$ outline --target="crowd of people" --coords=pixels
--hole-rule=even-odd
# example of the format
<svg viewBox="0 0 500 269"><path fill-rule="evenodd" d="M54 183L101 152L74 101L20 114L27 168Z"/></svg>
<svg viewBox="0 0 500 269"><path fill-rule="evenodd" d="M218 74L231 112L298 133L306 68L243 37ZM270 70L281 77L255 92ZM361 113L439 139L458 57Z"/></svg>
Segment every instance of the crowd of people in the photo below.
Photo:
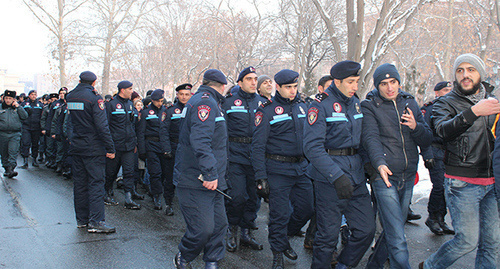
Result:
<svg viewBox="0 0 500 269"><path fill-rule="evenodd" d="M55 93L38 98L36 91L30 91L27 97L8 90L3 94L0 115L0 154L5 177L16 178L17 155L21 153L23 164L20 168L39 167L41 163L74 182L74 199L77 227L92 233L112 233L117 229L105 222L105 205L116 206L114 192L117 187L123 188L125 209L141 210L140 200L146 199L137 189L143 185L156 211L165 208L165 215L174 216L173 202L176 195L186 224L186 231L179 244L179 252L174 258L175 268L190 268L190 262L204 251L205 268L217 268L226 251L233 252L244 246L262 252L263 246L251 233L258 228L255 221L262 202L269 203L268 239L273 255L272 268L284 268L284 257L294 260L299 257L288 241L289 236L304 235L302 230L309 221L303 247L313 249L312 268L355 268L371 245L373 249L366 268L383 268L388 260L391 268L410 268L404 223L413 216L409 209L420 155L429 169L433 188L429 197L427 225L435 235L451 234L455 236L419 265L419 268L447 268L462 256L477 249L475 268L496 268L500 239L500 182L494 180L500 170L500 142L495 141L500 104L492 93L493 87L485 81L485 63L475 54L463 54L456 59L453 67L454 81L437 83L434 89L436 99L420 107L412 95L402 90L402 80L396 67L391 64L381 64L373 74L374 89L361 101L358 94L361 64L353 61L343 61L335 64L328 75L318 81L318 94L313 98L304 98L298 91L298 72L282 69L272 77L265 75L258 76L255 68L250 66L240 72L236 85L226 90L227 77L217 69L207 70L197 91L188 83L175 87L176 97L173 103L168 102L162 89L151 91L143 98L133 90L133 83L126 80L120 82L114 95L103 98L95 89L97 76L89 71L81 72L79 84L71 91L64 87ZM375 239L377 215L384 229ZM449 211L453 229L443 220ZM339 233L343 234L341 250L337 250Z"/></svg>

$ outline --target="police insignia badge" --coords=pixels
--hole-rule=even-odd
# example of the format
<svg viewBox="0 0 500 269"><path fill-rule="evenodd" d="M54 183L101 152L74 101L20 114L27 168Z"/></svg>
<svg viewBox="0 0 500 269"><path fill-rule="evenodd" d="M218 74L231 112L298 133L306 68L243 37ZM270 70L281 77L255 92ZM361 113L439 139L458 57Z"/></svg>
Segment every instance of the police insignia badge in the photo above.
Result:
<svg viewBox="0 0 500 269"><path fill-rule="evenodd" d="M103 99L99 99L98 101L98 105L101 110L104 110L105 106L104 104L104 100Z"/></svg>
<svg viewBox="0 0 500 269"><path fill-rule="evenodd" d="M255 126L259 126L262 121L262 116L263 116L262 112L257 112L255 115Z"/></svg>
<svg viewBox="0 0 500 269"><path fill-rule="evenodd" d="M335 112L340 113L342 110L342 108L340 104L339 103L335 103L334 102L333 107L335 111Z"/></svg>
<svg viewBox="0 0 500 269"><path fill-rule="evenodd" d="M122 108L121 104L117 104L116 107L117 109L121 109Z"/></svg>
<svg viewBox="0 0 500 269"><path fill-rule="evenodd" d="M164 121L166 118L166 114L164 111L162 114L161 121Z"/></svg>
<svg viewBox="0 0 500 269"><path fill-rule="evenodd" d="M138 120L141 120L141 113L138 113Z"/></svg>
<svg viewBox="0 0 500 269"><path fill-rule="evenodd" d="M315 123L318 117L318 109L314 107L311 107L308 111L308 117L307 115L308 123L311 125Z"/></svg>
<svg viewBox="0 0 500 269"><path fill-rule="evenodd" d="M279 115L283 114L284 110L281 106L277 106L275 109L275 113L278 115Z"/></svg>
<svg viewBox="0 0 500 269"><path fill-rule="evenodd" d="M241 106L242 102L240 99L238 99L234 101L234 105L237 106Z"/></svg>
<svg viewBox="0 0 500 269"><path fill-rule="evenodd" d="M425 116L426 110L424 109L422 109L421 112L423 116Z"/></svg>
<svg viewBox="0 0 500 269"><path fill-rule="evenodd" d="M299 109L302 114L305 114L305 112L303 108L299 106Z"/></svg>
<svg viewBox="0 0 500 269"><path fill-rule="evenodd" d="M211 108L209 106L205 105L202 105L198 106L198 116L200 120L204 122L209 116L209 115Z"/></svg>
<svg viewBox="0 0 500 269"><path fill-rule="evenodd" d="M181 112L182 111L178 108L177 108L174 110L175 114L180 114Z"/></svg>
<svg viewBox="0 0 500 269"><path fill-rule="evenodd" d="M154 115L154 111L152 110L150 110L149 113L150 115Z"/></svg>
<svg viewBox="0 0 500 269"><path fill-rule="evenodd" d="M357 113L361 113L360 108L358 103L356 103L355 106Z"/></svg>

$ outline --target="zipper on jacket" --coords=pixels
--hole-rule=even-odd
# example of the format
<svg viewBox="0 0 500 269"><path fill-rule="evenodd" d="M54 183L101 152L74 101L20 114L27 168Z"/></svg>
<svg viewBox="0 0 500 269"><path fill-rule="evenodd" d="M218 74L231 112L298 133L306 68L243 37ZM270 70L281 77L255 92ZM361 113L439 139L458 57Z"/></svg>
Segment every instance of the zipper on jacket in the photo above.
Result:
<svg viewBox="0 0 500 269"><path fill-rule="evenodd" d="M393 103L397 114L399 127L403 145L403 151L405 159L405 169L403 170L406 170L408 166L408 161L406 152L405 147L405 141L402 130L401 117L398 110L396 101L394 100L393 99Z"/></svg>
<svg viewBox="0 0 500 269"><path fill-rule="evenodd" d="M489 117L483 117L483 122L485 126L485 129L487 141L488 151L490 151L491 147L490 143L489 138L490 137L488 133L488 125L487 118ZM488 177L491 177L494 176L490 174L490 172L492 169L492 159L491 161L492 156L492 152L489 152L488 157Z"/></svg>

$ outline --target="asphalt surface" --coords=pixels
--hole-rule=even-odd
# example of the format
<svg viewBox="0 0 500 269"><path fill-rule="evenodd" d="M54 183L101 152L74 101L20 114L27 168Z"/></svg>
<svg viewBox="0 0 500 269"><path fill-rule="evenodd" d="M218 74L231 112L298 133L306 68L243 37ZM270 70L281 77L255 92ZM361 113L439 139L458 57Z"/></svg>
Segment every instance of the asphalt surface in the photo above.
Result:
<svg viewBox="0 0 500 269"><path fill-rule="evenodd" d="M151 198L147 197L144 201L138 201L144 207L137 211L123 209L123 195L121 190L115 190L115 199L119 201L120 206L106 206L106 222L117 227L117 232L109 235L89 234L84 230L76 228L73 204L72 180L65 180L47 168L33 168L24 169L16 168L19 174L15 179L1 178L0 197L0 268L7 268L174 268L172 260L177 251L177 246L185 230L185 225L176 200L174 205L175 215L171 217L164 215L164 211L153 210ZM418 197L414 197L412 207L415 212L422 214L423 218L406 225L406 232L410 255L410 264L412 268L418 268L418 264L439 248L438 247L453 236L434 236L425 225L427 198L425 193ZM220 268L270 268L272 263L272 255L267 238L267 227L268 205L263 203L257 219L258 230L253 233L258 241L264 244L264 250L260 251L241 249L234 253L227 253L225 258L220 264ZM297 261L284 260L286 268L310 268L312 252L303 248L303 237L294 237L289 240L300 257ZM475 252L457 261L451 268L473 268ZM194 268L203 268L204 264L200 256L192 264ZM371 250L368 250L358 268L364 268ZM451 223L448 216L447 221Z"/></svg>

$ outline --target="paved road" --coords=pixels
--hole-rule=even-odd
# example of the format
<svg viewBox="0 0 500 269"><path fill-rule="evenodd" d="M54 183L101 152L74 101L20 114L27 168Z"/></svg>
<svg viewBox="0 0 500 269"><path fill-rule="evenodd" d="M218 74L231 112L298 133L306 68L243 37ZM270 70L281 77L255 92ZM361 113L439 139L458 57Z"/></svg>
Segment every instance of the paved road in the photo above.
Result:
<svg viewBox="0 0 500 269"><path fill-rule="evenodd" d="M151 199L142 200L143 209L139 211L125 210L122 206L106 207L106 220L117 227L117 233L108 235L89 234L85 231L76 228L73 205L72 181L67 181L45 168L30 168L26 170L18 169L20 175L14 179L2 178L0 189L0 267L6 268L174 268L172 259L177 251L177 245L184 232L185 227L177 203L174 204L175 213L174 217L166 217L163 212L153 210ZM259 228L255 233L258 240L264 244L263 252L244 249L234 253L228 253L221 264L221 268L271 268L272 256L267 239L267 223L268 207L264 202L257 220ZM410 263L413 268L417 268L418 263L427 257L451 236L436 236L430 233L422 220L406 225L410 254ZM296 261L285 260L286 268L310 268L311 252L303 248L303 238L295 237L290 241L300 258ZM474 254L470 254L457 262L452 268L473 268ZM411 206L416 212L425 214L427 199L420 197L414 197L415 204ZM199 258L193 262L193 268L203 268L203 261ZM116 198L123 205L123 196L119 190L114 193ZM371 251L368 251L358 268L363 268Z"/></svg>

